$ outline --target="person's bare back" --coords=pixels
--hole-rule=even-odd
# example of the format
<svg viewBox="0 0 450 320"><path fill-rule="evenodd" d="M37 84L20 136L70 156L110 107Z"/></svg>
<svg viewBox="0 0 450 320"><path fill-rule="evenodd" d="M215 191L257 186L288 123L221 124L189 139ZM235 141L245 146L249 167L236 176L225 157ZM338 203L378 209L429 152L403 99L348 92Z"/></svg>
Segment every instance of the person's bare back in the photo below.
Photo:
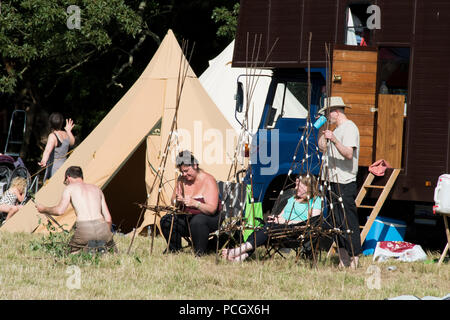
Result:
<svg viewBox="0 0 450 320"><path fill-rule="evenodd" d="M77 217L74 234L69 243L72 254L88 246L90 241L99 241L104 243L106 248L115 248L115 244L113 240L112 225L112 219L103 193L99 187L91 184L84 183L82 169L76 166L71 166L66 170L64 182L66 186L59 202L56 206L48 207L36 202L35 205L37 210L41 213L52 215L63 215L71 202Z"/></svg>
<svg viewBox="0 0 450 320"><path fill-rule="evenodd" d="M81 170L80 168L80 176L66 176L65 181L66 186L64 190L59 203L55 206L49 208L36 202L36 207L39 212L54 215L63 215L65 212L71 202L77 216L77 222L84 221L91 221L100 220L106 222L111 226L112 220L104 195L100 188L92 184L88 184L83 181Z"/></svg>
<svg viewBox="0 0 450 320"><path fill-rule="evenodd" d="M97 186L81 182L71 184L67 187L70 193L71 203L76 213L77 217L77 221L105 220L109 220L109 211L105 214L102 209L102 204L104 197L103 193Z"/></svg>

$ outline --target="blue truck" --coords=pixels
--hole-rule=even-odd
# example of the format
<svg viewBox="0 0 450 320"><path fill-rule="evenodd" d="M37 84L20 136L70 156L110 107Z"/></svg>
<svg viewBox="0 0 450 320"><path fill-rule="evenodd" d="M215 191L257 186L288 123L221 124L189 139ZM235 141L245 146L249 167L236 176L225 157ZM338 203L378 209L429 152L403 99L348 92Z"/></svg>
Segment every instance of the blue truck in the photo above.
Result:
<svg viewBox="0 0 450 320"><path fill-rule="evenodd" d="M244 182L253 186L254 201L262 202L263 212L267 213L271 210L281 190L291 188L296 176L303 173L319 174L321 155L317 147L317 138L318 130L311 125L315 122L321 101L324 97L325 77L326 70L322 68L311 69L309 76L307 69L280 69L274 70L268 90L264 108L257 132L253 137L249 154L251 165L246 173ZM304 116L299 118L298 114L286 112L285 107L287 94L291 94L305 109ZM244 112L242 87L238 82L237 86L236 113ZM310 105L308 109L308 76L310 80L311 99ZM311 124L307 126L308 116Z"/></svg>

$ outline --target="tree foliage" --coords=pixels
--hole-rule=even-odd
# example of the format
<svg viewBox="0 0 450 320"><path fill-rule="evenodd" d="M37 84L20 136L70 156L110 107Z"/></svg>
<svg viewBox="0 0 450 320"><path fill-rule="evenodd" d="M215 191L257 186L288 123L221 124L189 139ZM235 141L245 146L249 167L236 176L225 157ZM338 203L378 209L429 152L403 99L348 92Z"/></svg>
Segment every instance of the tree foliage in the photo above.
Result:
<svg viewBox="0 0 450 320"><path fill-rule="evenodd" d="M240 4L239 2L236 2L231 10L225 7L218 7L214 9L212 14L212 18L217 24L221 24L217 31L217 36L226 38L230 40L234 39L236 33L237 25L237 20L239 12Z"/></svg>
<svg viewBox="0 0 450 320"><path fill-rule="evenodd" d="M113 38L120 34L129 37L135 37L141 30L141 17L121 0L95 1L85 0L81 1L65 0L14 0L2 4L2 13L0 17L0 54L2 58L0 70L0 92L13 93L21 81L28 81L41 87L74 70L89 60L94 58L112 46ZM67 8L71 5L78 5L80 9L81 23L81 29L69 29L67 23L70 18Z"/></svg>

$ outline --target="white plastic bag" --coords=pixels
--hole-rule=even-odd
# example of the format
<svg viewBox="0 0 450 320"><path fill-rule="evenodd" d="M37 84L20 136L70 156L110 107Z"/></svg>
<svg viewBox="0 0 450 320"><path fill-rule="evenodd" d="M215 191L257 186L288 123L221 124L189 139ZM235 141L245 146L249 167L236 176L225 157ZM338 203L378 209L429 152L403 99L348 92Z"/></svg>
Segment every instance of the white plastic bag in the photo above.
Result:
<svg viewBox="0 0 450 320"><path fill-rule="evenodd" d="M401 261L408 262L426 260L427 256L421 246L407 242L401 241L381 241L377 243L374 254L373 261L383 262L391 258L395 258Z"/></svg>

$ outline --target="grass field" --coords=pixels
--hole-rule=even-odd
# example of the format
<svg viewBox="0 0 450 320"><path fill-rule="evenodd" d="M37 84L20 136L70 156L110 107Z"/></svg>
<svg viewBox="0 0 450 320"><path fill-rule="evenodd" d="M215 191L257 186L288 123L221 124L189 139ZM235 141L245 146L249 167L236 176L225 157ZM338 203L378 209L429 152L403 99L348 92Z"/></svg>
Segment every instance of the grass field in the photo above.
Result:
<svg viewBox="0 0 450 320"><path fill-rule="evenodd" d="M68 235L59 234L52 239L41 235L0 233L0 299L85 299L89 300L130 299L177 299L219 300L240 299L287 300L320 299L335 300L358 299L384 299L405 295L442 297L450 293L450 267L447 261L439 267L436 263L415 262L408 263L391 260L383 263L373 262L371 256L361 258L358 270L339 270L335 258L325 259L325 252L316 268L312 268L304 259L295 264L295 254L289 254L286 260L278 256L270 260L251 259L242 263L217 262L214 254L200 258L194 257L188 248L180 254L162 255L166 242L160 237L155 238L153 254L149 255L151 240L147 237L136 237L129 255L125 254L132 238L115 236L120 253L97 255L82 254L69 256L63 253L62 241L67 241ZM430 262L439 258L439 252L428 253Z"/></svg>

